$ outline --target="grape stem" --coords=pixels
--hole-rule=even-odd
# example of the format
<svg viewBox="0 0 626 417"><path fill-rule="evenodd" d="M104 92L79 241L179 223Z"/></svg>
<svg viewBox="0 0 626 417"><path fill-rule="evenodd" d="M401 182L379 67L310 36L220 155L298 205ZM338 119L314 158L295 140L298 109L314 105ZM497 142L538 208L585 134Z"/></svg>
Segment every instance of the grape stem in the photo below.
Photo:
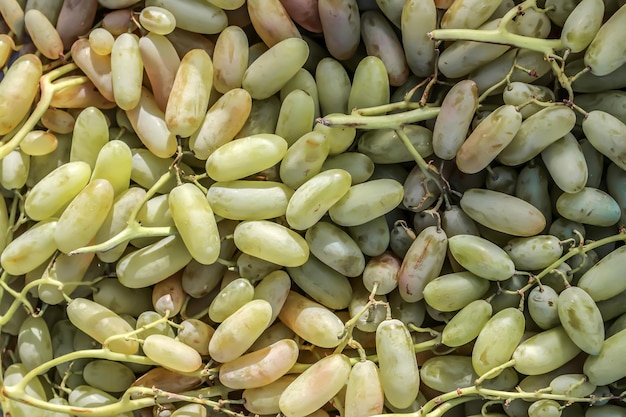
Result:
<svg viewBox="0 0 626 417"><path fill-rule="evenodd" d="M366 116L361 116L357 114L345 115L329 115L322 118L318 118L315 122L331 127L349 127L367 130L380 129L394 129L404 124L410 124L435 118L439 114L440 108L427 105L403 112L388 115ZM358 110L357 112L362 111L369 112L376 108ZM407 106L406 102L399 102L398 106Z"/></svg>

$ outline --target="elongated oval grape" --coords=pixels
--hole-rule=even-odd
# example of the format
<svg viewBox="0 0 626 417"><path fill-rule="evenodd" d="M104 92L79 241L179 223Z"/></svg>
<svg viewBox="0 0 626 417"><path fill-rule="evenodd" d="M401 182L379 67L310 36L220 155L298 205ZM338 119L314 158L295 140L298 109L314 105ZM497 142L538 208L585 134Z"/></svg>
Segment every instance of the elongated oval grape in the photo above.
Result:
<svg viewBox="0 0 626 417"><path fill-rule="evenodd" d="M244 354L269 325L272 314L272 307L267 301L258 299L248 302L227 318L219 325L209 343L209 353L213 360L221 363L225 363L233 360Z"/></svg>
<svg viewBox="0 0 626 417"><path fill-rule="evenodd" d="M513 261L510 257L503 249L486 239L477 236L466 234L451 236L448 240L448 246L455 260L461 265L469 271L481 277L489 280L500 281L505 280L511 277L516 269Z"/></svg>
<svg viewBox="0 0 626 417"><path fill-rule="evenodd" d="M234 240L237 247L243 252L256 257L281 265L291 267L299 266L305 263L309 255L309 248L305 240L295 232L277 223L264 220L256 221L245 221L237 225L234 234Z"/></svg>
<svg viewBox="0 0 626 417"><path fill-rule="evenodd" d="M376 295L384 295L393 291L398 285L398 273L401 267L402 260L396 256L391 252L385 252L368 260L362 275L364 287L369 291L372 292L376 284Z"/></svg>
<svg viewBox="0 0 626 417"><path fill-rule="evenodd" d="M277 317L283 306L291 288L291 277L284 271L273 271L263 275L262 281L254 288L253 299L262 299L268 301L272 307L272 316L270 322L273 323Z"/></svg>
<svg viewBox="0 0 626 417"><path fill-rule="evenodd" d="M574 136L570 132L562 138L553 143L541 152L542 159L552 178L560 189L567 193L575 193L581 191L584 187L588 178L588 167L582 149Z"/></svg>
<svg viewBox="0 0 626 417"><path fill-rule="evenodd" d="M24 54L12 63L0 84L0 135L5 135L18 126L28 112L39 89L39 79L42 75L43 70L41 60L36 56L32 54Z"/></svg>
<svg viewBox="0 0 626 417"><path fill-rule="evenodd" d="M122 363L107 360L95 359L86 364L83 370L83 377L85 381L89 385L107 392L115 393L122 392L131 386L136 379L132 370L127 366Z"/></svg>
<svg viewBox="0 0 626 417"><path fill-rule="evenodd" d="M331 309L340 310L346 308L349 304L352 297L352 288L350 282L347 277L324 263L314 256L310 256L306 263L296 268L288 268L288 271L294 283L298 285L302 290L314 300Z"/></svg>
<svg viewBox="0 0 626 417"><path fill-rule="evenodd" d="M249 412L260 414L271 414L280 412L279 403L280 396L291 383L295 380L298 375L289 374L282 377L276 381L262 387L249 389L244 390L242 396L245 400L244 406Z"/></svg>
<svg viewBox="0 0 626 417"><path fill-rule="evenodd" d="M336 347L340 341L340 337L344 330L343 322L329 309L291 290L278 316L281 321L303 339L316 346L327 348Z"/></svg>
<svg viewBox="0 0 626 417"><path fill-rule="evenodd" d="M345 417L356 417L376 415L382 413L384 402L384 395L382 386L380 380L378 368L375 363L369 360L364 360L354 364L347 382L346 390L345 413Z"/></svg>
<svg viewBox="0 0 626 417"><path fill-rule="evenodd" d="M578 287L569 287L559 294L557 307L560 320L563 327L574 343L582 350L591 355L597 355L600 351L605 335L604 324L602 316L595 302L588 293Z"/></svg>
<svg viewBox="0 0 626 417"><path fill-rule="evenodd" d="M404 190L401 183L391 179L380 179L370 181L352 186L344 196L329 209L329 214L335 223L344 226L353 226L365 223L394 209L402 200L404 194Z"/></svg>
<svg viewBox="0 0 626 417"><path fill-rule="evenodd" d="M134 329L126 321L109 309L93 301L83 298L75 298L67 307L67 314L70 321L79 329L101 343L103 343L112 336L122 335L133 331ZM138 350L139 346L137 340L121 338L112 339L108 345L108 347L111 351L128 354L135 354Z"/></svg>
<svg viewBox="0 0 626 417"><path fill-rule="evenodd" d="M621 331L603 341L602 347L598 355L590 355L585 361L583 368L584 373L588 378L589 382L598 386L610 384L626 376L626 358L623 354L623 344L626 339L626 329Z"/></svg>
<svg viewBox="0 0 626 417"><path fill-rule="evenodd" d="M342 354L332 354L318 361L306 370L291 383L280 396L279 405L281 411L287 417L304 417L314 412L320 408L340 391L348 379L351 369L351 364L349 358Z"/></svg>
<svg viewBox="0 0 626 417"><path fill-rule="evenodd" d="M445 29L475 29L488 20L491 15L495 12L501 1L493 0L488 1L472 0L455 0L452 4L446 11L442 17L441 23L441 27Z"/></svg>
<svg viewBox="0 0 626 417"><path fill-rule="evenodd" d="M472 354L472 364L476 373L480 376L511 359L512 356L522 338L525 326L524 314L516 308L507 308L495 314L489 319L480 332L476 340Z"/></svg>
<svg viewBox="0 0 626 417"><path fill-rule="evenodd" d="M461 208L475 221L491 229L516 236L534 236L545 228L546 220L542 213L535 207L521 199L499 192L482 189L470 189L465 191L460 202Z"/></svg>
<svg viewBox="0 0 626 417"><path fill-rule="evenodd" d="M355 53L360 41L360 14L354 12L358 7L356 0L320 0L318 4L319 15L323 32L324 33L329 53L337 60L343 60L351 58Z"/></svg>
<svg viewBox="0 0 626 417"><path fill-rule="evenodd" d="M591 110L583 120L582 125L584 134L595 149L607 157L622 169L626 171L626 149L621 139L626 132L626 125L614 116L606 112L599 110ZM626 18L626 11L622 10L621 12Z"/></svg>
<svg viewBox="0 0 626 417"><path fill-rule="evenodd" d="M219 292L209 306L209 316L213 322L219 323L223 321L242 306L253 299L254 295L254 288L250 282L244 278L239 278L232 281Z"/></svg>
<svg viewBox="0 0 626 417"><path fill-rule="evenodd" d="M365 259L356 242L345 232L331 223L325 222L319 222L307 230L305 237L311 251L316 257L329 266L344 275L351 277L355 277L361 274L365 267Z"/></svg>
<svg viewBox="0 0 626 417"><path fill-rule="evenodd" d="M240 88L245 71L247 67L249 50L248 39L244 31L238 26L231 25L221 31L216 41L213 55L214 73L214 78L213 82L216 90L225 94L232 89Z"/></svg>
<svg viewBox="0 0 626 417"><path fill-rule="evenodd" d="M26 318L20 328L17 341L17 350L21 362L27 370L31 370L53 359L53 350L50 331L46 322L43 317L31 317Z"/></svg>
<svg viewBox="0 0 626 417"><path fill-rule="evenodd" d="M361 15L361 35L368 55L378 57L383 61L389 77L389 84L396 87L402 85L409 78L409 68L407 64L404 51L393 27L384 14L378 11L368 10Z"/></svg>
<svg viewBox="0 0 626 417"><path fill-rule="evenodd" d="M355 71L348 101L348 109L354 109L372 107L380 105L388 104L390 99L389 86L389 79L385 65L381 59L376 56L370 56L365 57L359 62Z"/></svg>
<svg viewBox="0 0 626 417"><path fill-rule="evenodd" d="M91 106L81 111L76 120L72 134L72 143L70 153L70 161L83 161L89 164L93 170L97 157L100 151L109 139L109 135L107 121L102 111L95 107Z"/></svg>
<svg viewBox="0 0 626 417"><path fill-rule="evenodd" d="M414 302L423 299L423 292L426 284L440 275L446 256L447 244L447 237L444 231L435 226L431 226L424 229L411 244L402 262L401 268L398 274L398 285L400 294L403 300L410 302Z"/></svg>
<svg viewBox="0 0 626 417"><path fill-rule="evenodd" d="M565 395L579 397L584 397L593 393L597 387L593 384L586 380L585 374L563 374L554 378L550 383L550 387L552 388L552 392L559 395Z"/></svg>
<svg viewBox="0 0 626 417"><path fill-rule="evenodd" d="M590 44L600 28L602 24L605 6L603 2L599 0L582 0L572 11L567 18L563 26L560 37L563 44L573 52L581 52Z"/></svg>
<svg viewBox="0 0 626 417"><path fill-rule="evenodd" d="M140 100L142 88L143 70L143 61L142 61L137 37L129 33L124 33L119 36L115 40L111 54L111 72L114 98L117 105L124 110L130 110L137 106Z"/></svg>
<svg viewBox="0 0 626 417"><path fill-rule="evenodd" d="M404 144L393 129L376 129L367 131L360 136L357 142L357 147L358 151L370 157L375 164L388 164L413 161L413 157ZM414 125L403 125L402 129L409 139L414 148L424 157L432 155L433 151L432 137L433 133L428 129L422 126Z"/></svg>
<svg viewBox="0 0 626 417"><path fill-rule="evenodd" d="M600 301L609 299L616 296L626 289L626 280L621 272L626 266L626 247L620 247L613 251L585 272L580 279L577 286L582 289L590 295L594 301Z"/></svg>
<svg viewBox="0 0 626 417"><path fill-rule="evenodd" d="M175 28L176 24L176 20L173 14L168 10L161 7L153 6L149 6L142 9L139 15L139 21L144 28L149 31L161 35L166 35L172 32Z"/></svg>
<svg viewBox="0 0 626 417"><path fill-rule="evenodd" d="M164 335L157 334L147 336L142 345L143 352L151 359L162 366L180 372L193 372L202 366L202 359L199 353L191 347L181 342Z"/></svg>
<svg viewBox="0 0 626 417"><path fill-rule="evenodd" d="M414 74L420 77L426 77L433 73L435 62L435 42L428 37L427 33L437 28L437 10L435 1L406 0L404 3L401 14L401 23L400 25L405 56L409 67Z"/></svg>
<svg viewBox="0 0 626 417"><path fill-rule="evenodd" d="M408 330L402 322L396 319L392 319L381 322L376 331L376 348L378 356L381 382L386 400L397 408L405 408L412 404L417 396L420 384L420 378L412 339Z"/></svg>
<svg viewBox="0 0 626 417"><path fill-rule="evenodd" d="M538 333L522 342L514 351L513 356L515 363L514 367L519 372L526 375L542 375L557 369L577 356L581 351L575 343L571 341L563 327L558 326L551 329Z"/></svg>
<svg viewBox="0 0 626 417"><path fill-rule="evenodd" d="M31 39L41 54L53 61L63 54L63 43L58 32L48 18L40 11L36 9L28 9L24 16L24 21L25 27L29 34Z"/></svg>
<svg viewBox="0 0 626 417"><path fill-rule="evenodd" d="M180 62L180 59L172 42L166 37L153 32L139 38L139 47L146 74L151 85L154 97L160 111L165 112L168 100ZM149 9L147 6L144 10Z"/></svg>
<svg viewBox="0 0 626 417"><path fill-rule="evenodd" d="M484 295L489 288L489 282L486 280L467 271L442 275L428 282L424 288L423 293L426 303L430 306L440 311L447 312L460 310L471 302L475 301Z"/></svg>
<svg viewBox="0 0 626 417"><path fill-rule="evenodd" d="M315 113L315 103L312 96L300 89L295 89L287 94L282 100L277 122L275 133L284 138L288 143L290 147L290 152L297 152L295 156L302 155L307 148L309 153L319 151L323 160L327 156L329 149L329 142L321 132L311 133L311 127L314 123ZM303 140L297 148L291 151L291 147L302 137L306 136L311 138L313 147L307 146L306 140ZM315 159L314 154L311 157L311 162L314 166L319 164L319 157ZM286 170L282 177L289 181L289 170ZM297 169L298 165L296 161L292 161L292 170ZM302 180L299 178L294 178L294 182ZM314 145L320 145L318 150Z"/></svg>
<svg viewBox="0 0 626 417"><path fill-rule="evenodd" d="M193 319L189 318L180 323L181 328L180 328L176 337L179 341L195 349L199 354L204 356L209 354L208 346L215 331L210 325L198 319Z"/></svg>
<svg viewBox="0 0 626 417"><path fill-rule="evenodd" d="M491 304L483 300L475 300L468 304L456 313L443 329L442 334L442 343L448 346L454 347L461 346L471 341L477 337L486 323L491 317L493 311Z"/></svg>
<svg viewBox="0 0 626 417"><path fill-rule="evenodd" d="M216 34L228 26L228 19L226 13L220 8L210 2L199 0L192 0L181 2L174 0L148 0L145 6L156 6L168 10L175 17L176 27L182 29L199 34Z"/></svg>
<svg viewBox="0 0 626 417"><path fill-rule="evenodd" d="M563 251L560 241L557 237L550 235L539 235L531 237L517 238L510 240L504 248L503 248L509 256L518 270L538 270L547 267L559 259Z"/></svg>
<svg viewBox="0 0 626 417"><path fill-rule="evenodd" d="M599 189L590 187L586 187L577 193L572 194L566 193L562 194L556 201L556 207L559 214L567 219L585 224L597 226L609 226L613 225L619 221L621 215L621 211L618 204L613 197L609 194Z"/></svg>
<svg viewBox="0 0 626 417"><path fill-rule="evenodd" d="M22 234L10 242L5 248L0 256L0 262L4 270L10 274L18 276L33 270L47 260L57 249L56 243L54 237L57 224L57 219L50 218L46 220L39 222Z"/></svg>
<svg viewBox="0 0 626 417"><path fill-rule="evenodd" d="M229 388L238 389L244 389L255 388L265 386L277 380L284 375L296 362L299 353L298 346L293 339L282 339L262 349L249 353L220 366L219 377L220 382Z"/></svg>
<svg viewBox="0 0 626 417"><path fill-rule="evenodd" d="M287 142L279 136L272 134L257 134L226 143L214 151L208 158L206 162L206 171L211 178L217 181L228 181L237 180L264 170L271 167L280 161L284 156L287 151Z"/></svg>
<svg viewBox="0 0 626 417"><path fill-rule="evenodd" d="M599 76L610 74L626 62L626 51L624 44L614 44L615 40L621 39L625 32L626 28L626 10L620 8L600 27L585 52L584 59L585 65L590 67L592 74Z"/></svg>

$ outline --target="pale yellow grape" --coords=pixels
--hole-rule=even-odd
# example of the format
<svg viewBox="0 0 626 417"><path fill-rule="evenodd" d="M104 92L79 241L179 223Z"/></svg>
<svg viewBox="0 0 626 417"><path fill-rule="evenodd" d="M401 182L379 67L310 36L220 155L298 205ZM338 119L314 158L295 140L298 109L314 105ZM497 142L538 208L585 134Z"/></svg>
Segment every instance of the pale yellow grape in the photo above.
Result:
<svg viewBox="0 0 626 417"><path fill-rule="evenodd" d="M48 304L53 305L59 304L65 301L64 295L69 295L77 288L77 284L83 280L94 258L94 253L70 256L64 254L60 254L54 258L54 261L49 264L41 276L41 278L47 278L59 281L59 284L40 284L37 289L38 298L42 301Z"/></svg>
<svg viewBox="0 0 626 417"><path fill-rule="evenodd" d="M193 372L202 366L202 359L199 353L191 347L181 342L164 335L156 334L147 336L142 345L143 352L151 359L157 363L167 368L180 372Z"/></svg>
<svg viewBox="0 0 626 417"><path fill-rule="evenodd" d="M505 280L511 277L515 270L515 265L506 252L498 246L486 239L480 237L466 234L450 237L448 241L449 248L455 260L465 268L477 275L490 280L500 281Z"/></svg>
<svg viewBox="0 0 626 417"><path fill-rule="evenodd" d="M264 99L269 97L277 92L294 76L307 60L309 52L309 48L307 44L304 40L297 38L290 38L279 42L264 53L250 65L244 74L242 81L242 87L247 90L254 99Z"/></svg>
<svg viewBox="0 0 626 417"><path fill-rule="evenodd" d="M435 44L433 40L429 39L427 33L435 29L437 25L437 11L435 1L408 0L404 2L401 17L401 31L404 50L408 65L412 72L419 77L424 77L429 76L433 72L435 64Z"/></svg>
<svg viewBox="0 0 626 417"><path fill-rule="evenodd" d="M20 150L28 155L35 156L41 156L50 154L57 148L58 144L57 138L53 133L40 130L33 130L26 135L20 144Z"/></svg>
<svg viewBox="0 0 626 417"><path fill-rule="evenodd" d="M616 117L606 112L599 110L594 110L589 112L583 120L582 125L584 134L596 150L606 156L623 170L626 170L626 149L623 142L620 138L623 138L626 133L626 125ZM622 15L626 16L626 9L622 9Z"/></svg>
<svg viewBox="0 0 626 417"><path fill-rule="evenodd" d="M348 278L324 263L314 256L310 256L306 263L301 266L287 269L288 273L295 284L305 293L314 300L331 309L338 310L344 309L348 307L353 296L352 286Z"/></svg>
<svg viewBox="0 0 626 417"><path fill-rule="evenodd" d="M345 406L345 417L363 417L370 416L382 413L384 402L384 394L380 381L378 369L375 363L369 360L363 360L355 364L352 368L347 384Z"/></svg>
<svg viewBox="0 0 626 417"><path fill-rule="evenodd" d="M365 287L359 283L355 283L354 291L348 306L348 311L352 320L356 320L356 330L370 334L375 332L379 324L387 318L387 309L383 303L387 303L387 297L384 295L376 295L372 298L381 303L368 308L366 307L370 300L371 292L365 289Z"/></svg>
<svg viewBox="0 0 626 417"><path fill-rule="evenodd" d="M83 369L83 377L90 386L109 392L121 392L130 387L136 378L132 370L127 366L122 363L106 360L97 359L89 362Z"/></svg>
<svg viewBox="0 0 626 417"><path fill-rule="evenodd" d="M312 130L314 130L325 134L329 143L329 155L334 156L340 156L350 148L354 141L356 134L356 129L349 127L342 128L334 127L329 127L319 123L317 123Z"/></svg>
<svg viewBox="0 0 626 417"><path fill-rule="evenodd" d="M252 110L252 99L247 91L240 88L235 88L228 91L215 102L207 112L199 129L190 138L189 146L197 158L203 160L208 158L216 149L232 140L244 126L250 115Z"/></svg>
<svg viewBox="0 0 626 417"><path fill-rule="evenodd" d="M395 407L404 408L410 406L417 397L420 384L420 378L412 339L407 327L400 321L396 319L389 319L380 323L376 331L376 348L380 373L380 379L386 400Z"/></svg>
<svg viewBox="0 0 626 417"><path fill-rule="evenodd" d="M249 18L255 31L261 39L267 46L272 47L283 40L291 38L301 38L299 31L285 9L281 1L277 0L248 0L246 3Z"/></svg>
<svg viewBox="0 0 626 417"><path fill-rule="evenodd" d="M213 66L212 61L208 53L201 49L193 49L184 55L178 68L167 104L165 112L165 119L169 130L174 134L183 137L190 137L200 126L208 108L210 94L213 81Z"/></svg>
<svg viewBox="0 0 626 417"><path fill-rule="evenodd" d="M101 243L109 239L126 228L128 224L128 220L132 211L136 209L138 205L142 203L146 193L145 189L138 187L132 187L117 196L105 220L99 229L95 237L95 244ZM115 262L121 257L127 246L127 243L122 243L111 249L106 251L97 252L98 258L104 262Z"/></svg>
<svg viewBox="0 0 626 417"><path fill-rule="evenodd" d="M59 58L63 53L63 43L57 31L48 18L40 11L36 9L29 9L24 16L24 24L32 41L42 55L52 60Z"/></svg>
<svg viewBox="0 0 626 417"><path fill-rule="evenodd" d="M56 244L54 236L57 225L57 219L49 218L36 224L10 242L2 252L0 256L0 262L4 270L8 273L14 275L21 275L33 270L43 263L47 259L57 250Z"/></svg>
<svg viewBox="0 0 626 417"><path fill-rule="evenodd" d="M139 15L139 21L143 28L151 32L161 35L166 35L172 32L176 26L176 20L173 14L168 10L161 7L153 6L149 6L142 9Z"/></svg>
<svg viewBox="0 0 626 417"><path fill-rule="evenodd" d="M175 134L170 131L165 120L165 115L159 108L154 96L148 89L142 88L140 94L139 100L136 106L126 112L126 114L132 125L135 132L141 140L144 145L156 156L160 158L166 158L171 156L176 152L177 142Z"/></svg>
<svg viewBox="0 0 626 417"><path fill-rule="evenodd" d="M281 395L279 403L280 410L287 417L304 417L316 411L335 396L341 389L348 379L351 368L351 364L349 358L342 354L337 353L324 357L307 369L290 384Z"/></svg>
<svg viewBox="0 0 626 417"><path fill-rule="evenodd" d="M544 108L538 104L530 102L534 98L541 101L555 101L554 91L544 86L540 86L517 81L516 81L509 84L504 90L502 94L504 103L508 105L522 106L519 110L523 118L527 118Z"/></svg>
<svg viewBox="0 0 626 417"><path fill-rule="evenodd" d="M475 372L480 376L494 368L510 360L523 335L525 324L524 316L522 312L516 308L511 307L502 310L491 317L481 330L475 343L472 353L472 364Z"/></svg>
<svg viewBox="0 0 626 417"><path fill-rule="evenodd" d="M207 417L207 407L203 406L202 404L188 403L176 409L171 415L171 417Z"/></svg>
<svg viewBox="0 0 626 417"><path fill-rule="evenodd" d="M277 124L278 117L280 110L280 101L277 96L272 96L267 99L261 100L253 100L249 116L241 130L237 133L236 138L241 138L260 133L273 132Z"/></svg>
<svg viewBox="0 0 626 417"><path fill-rule="evenodd" d="M338 61L329 57L325 57L318 63L315 73L315 78L318 89L318 93L321 113L325 115L333 114L337 113L342 114L348 111L348 102L351 86L351 81L343 65Z"/></svg>
<svg viewBox="0 0 626 417"><path fill-rule="evenodd" d="M41 409L16 401L5 398L3 401L3 407L4 411L9 411L14 417L40 417L44 415ZM11 387L21 382L28 371L23 363L17 362L6 367L3 373L3 385L7 387ZM45 401L46 397L46 392L39 378L34 378L29 380L24 389L24 394L28 396L36 399ZM11 408L7 410L7 406Z"/></svg>
<svg viewBox="0 0 626 417"><path fill-rule="evenodd" d="M128 33L123 33L116 38L111 53L111 72L113 91L113 95L116 103L122 110L130 110L138 105L142 94L143 64L136 35Z"/></svg>
<svg viewBox="0 0 626 417"><path fill-rule="evenodd" d="M344 196L329 209L329 213L334 222L342 226L353 226L365 223L373 219L389 212L399 205L404 195L404 190L402 184L392 179L381 179L370 181L352 186Z"/></svg>
<svg viewBox="0 0 626 417"><path fill-rule="evenodd" d="M356 242L345 232L338 227L328 222L319 222L307 230L305 237L311 251L321 261L342 274L349 277L355 277L361 275L365 267L365 259Z"/></svg>
<svg viewBox="0 0 626 417"><path fill-rule="evenodd" d="M378 106L388 104L390 99L389 86L389 79L385 65L381 59L375 56L367 56L360 61L355 71L350 92L348 103L348 108L349 112L354 109Z"/></svg>
<svg viewBox="0 0 626 417"><path fill-rule="evenodd" d="M277 123L275 133L285 139L291 148L301 137L310 132L314 123L315 103L312 97L306 92L300 89L296 89L292 91L282 100L281 107Z"/></svg>
<svg viewBox="0 0 626 417"><path fill-rule="evenodd" d="M92 51L87 38L81 38L73 43L70 50L73 61L88 77L105 99L112 102L115 101L113 90L112 73L112 59L111 55L98 55Z"/></svg>
<svg viewBox="0 0 626 417"><path fill-rule="evenodd" d="M553 371L571 360L581 352L580 348L569 338L563 327L558 326L539 333L523 341L515 350L512 357L515 361L515 369L519 372L526 375L541 375Z"/></svg>
<svg viewBox="0 0 626 417"><path fill-rule="evenodd" d="M340 341L339 336L344 332L344 326L342 321L329 309L291 290L279 315L279 319L299 336L310 343L317 346L329 348L336 347Z"/></svg>
<svg viewBox="0 0 626 417"><path fill-rule="evenodd" d="M208 348L210 340L215 332L214 328L208 324L198 319L189 318L180 323L180 327L178 331L177 338L180 342L184 343L193 348L201 355L208 355L209 353Z"/></svg>
<svg viewBox="0 0 626 417"><path fill-rule="evenodd" d="M213 85L217 91L225 94L232 89L241 87L242 79L247 68L249 48L247 36L243 29L237 26L229 26L221 31L215 43L215 47L213 55L214 73Z"/></svg>
<svg viewBox="0 0 626 417"><path fill-rule="evenodd" d="M288 82L280 91L280 98L282 102L287 95L296 90L301 90L305 92L313 99L314 107L314 118L316 119L321 116L319 99L318 88L315 78L310 71L302 67ZM316 61L319 59L311 57L311 59ZM315 50L312 55L316 54ZM310 43L309 43L311 45L315 45Z"/></svg>
<svg viewBox="0 0 626 417"><path fill-rule="evenodd" d="M452 4L446 11L441 20L441 28L446 29L475 29L487 21L500 4L502 0L490 0L486 1L478 0L455 0Z"/></svg>
<svg viewBox="0 0 626 417"><path fill-rule="evenodd" d="M164 113L166 109L167 103L180 62L178 54L173 44L167 37L153 33L149 33L139 39L139 47L145 71L150 83L154 97L160 111Z"/></svg>
<svg viewBox="0 0 626 417"><path fill-rule="evenodd" d="M309 255L309 248L305 240L300 235L284 226L270 221L262 220L255 221L246 221L239 223L235 229L234 236L234 241L238 249L247 254L281 265L289 267L299 266L305 263Z"/></svg>
<svg viewBox="0 0 626 417"><path fill-rule="evenodd" d="M123 319L112 311L91 300L80 298L75 298L67 307L67 315L73 325L99 342L103 343L111 336L132 332L134 329ZM111 341L108 348L115 352L129 354L135 354L138 350L139 345L136 340L127 340L120 338Z"/></svg>
<svg viewBox="0 0 626 417"><path fill-rule="evenodd" d="M119 140L112 140L105 143L97 155L94 166L91 179L105 179L109 181L114 189L114 193L117 197L123 192L127 190L130 184L130 180L132 165L132 153L127 144Z"/></svg>
<svg viewBox="0 0 626 417"><path fill-rule="evenodd" d="M105 116L102 111L95 107L88 107L81 111L76 120L73 131L70 155L70 161L83 161L89 164L93 171L96 160L101 149L109 140L108 124Z"/></svg>
<svg viewBox="0 0 626 417"><path fill-rule="evenodd" d="M313 177L299 187L290 199L286 211L286 217L287 221L291 227L297 230L304 230L312 226L323 217L327 210L340 200L350 190L351 179L350 175L347 171L340 169L331 169L322 172Z"/></svg>
<svg viewBox="0 0 626 417"><path fill-rule="evenodd" d="M53 359L53 352L50 331L46 322L43 317L39 316L35 317L30 316L25 319L20 328L17 340L16 350L19 355L20 360L28 371L30 371L39 366Z"/></svg>
<svg viewBox="0 0 626 417"><path fill-rule="evenodd" d="M40 122L45 128L49 130L48 133L68 134L72 132L75 121L75 117L67 111L50 107L42 116ZM23 144L23 140L20 145L21 147Z"/></svg>
<svg viewBox="0 0 626 417"><path fill-rule="evenodd" d="M623 39L626 34L626 9L620 8L608 18L608 20L604 22L585 51L584 60L585 65L591 67L591 73L597 76L607 75L613 72L626 62L626 45L618 40Z"/></svg>
<svg viewBox="0 0 626 417"><path fill-rule="evenodd" d="M329 141L323 133L311 131L298 138L289 148L282 159L279 172L282 182L294 189L296 189L308 180L320 172L321 168L329 153Z"/></svg>
<svg viewBox="0 0 626 417"><path fill-rule="evenodd" d="M258 283L254 289L254 299L262 299L270 303L272 307L272 316L270 320L270 324L274 322L282 308L289 293L291 286L291 278L285 271L279 270L281 271L272 271L265 275L260 283Z"/></svg>
<svg viewBox="0 0 626 417"><path fill-rule="evenodd" d="M0 34L0 66L4 67L8 60L11 54L15 48L15 44L12 37L7 34Z"/></svg>
<svg viewBox="0 0 626 417"><path fill-rule="evenodd" d="M322 171L333 169L343 169L350 173L351 179L351 184L353 185L365 182L372 176L375 167L373 161L368 156L358 152L346 152L339 154L329 156L324 162L322 166Z"/></svg>
<svg viewBox="0 0 626 417"><path fill-rule="evenodd" d="M223 10L204 0L188 0L183 2L178 0L148 0L145 5L149 7L156 6L166 9L174 16L177 27L191 32L202 34L216 34L221 32L228 24L228 19L226 14Z"/></svg>
<svg viewBox="0 0 626 417"><path fill-rule="evenodd" d="M185 183L174 188L169 194L169 205L171 214L177 229L187 248L195 260L203 264L212 264L218 259L220 248L220 238L215 218L209 202L202 191L195 185L191 183Z"/></svg>
<svg viewBox="0 0 626 417"><path fill-rule="evenodd" d="M564 24L561 33L560 38L564 45L573 52L581 52L589 45L602 25L605 6L603 1L599 0L583 0L572 10Z"/></svg>
<svg viewBox="0 0 626 417"><path fill-rule="evenodd" d="M209 344L209 353L212 359L217 362L224 363L231 361L243 355L268 326L272 315L272 307L266 300L251 300L231 315L218 326Z"/></svg>
<svg viewBox="0 0 626 417"><path fill-rule="evenodd" d="M229 219L240 220L260 220L276 218L285 215L288 203L294 192L291 188L280 182L268 181L256 181L236 180L230 181L217 182L210 187L207 194L207 198L216 215ZM251 205L252 200L255 204Z"/></svg>
<svg viewBox="0 0 626 417"><path fill-rule="evenodd" d="M542 213L536 208L530 204L519 198L502 193L494 191L482 189L470 189L466 191L461 199L460 205L464 212L474 220L479 223L494 230L517 236L532 236L537 234L543 230L546 224L546 220Z"/></svg>
<svg viewBox="0 0 626 417"><path fill-rule="evenodd" d="M218 323L222 322L242 306L253 299L255 290L250 281L244 278L237 278L226 285L215 297L211 303L208 311L209 317L213 322Z"/></svg>
<svg viewBox="0 0 626 417"><path fill-rule="evenodd" d="M423 291L424 299L429 306L443 312L450 312L460 310L472 302L481 298L488 290L490 285L488 280L482 278L467 271L445 274L440 276L427 283Z"/></svg>
<svg viewBox="0 0 626 417"><path fill-rule="evenodd" d="M115 38L113 36L109 31L103 28L94 28L89 34L89 44L93 52L99 55L109 55L112 51L113 46Z"/></svg>
<svg viewBox="0 0 626 417"><path fill-rule="evenodd" d="M294 340L290 339L282 339L262 349L244 355L220 366L219 375L220 382L225 386L235 389L244 389L255 388L265 386L277 380L288 372L292 366L296 363L299 352L298 346Z"/></svg>
<svg viewBox="0 0 626 417"><path fill-rule="evenodd" d="M3 79L0 83L0 135L5 135L15 128L27 114L39 89L39 80L42 75L42 64L40 59L36 56L32 54L25 54L14 61L6 72Z"/></svg>
<svg viewBox="0 0 626 417"><path fill-rule="evenodd" d="M180 270L191 261L192 257L189 253L182 238L177 235L170 235L150 245L129 253L119 260L116 266L117 277L124 286L131 288L142 288L158 283L174 273Z"/></svg>
<svg viewBox="0 0 626 417"><path fill-rule="evenodd" d="M259 134L250 136L226 143L210 155L206 162L206 171L211 178L217 181L230 181L240 179L271 167L280 161L287 151L287 142L279 136L267 133L265 134Z"/></svg>
<svg viewBox="0 0 626 417"><path fill-rule="evenodd" d="M244 406L250 412L262 415L278 414L280 412L279 403L280 394L296 379L297 375L289 374L280 378L274 382L262 387L243 390L242 397L245 401Z"/></svg>
<svg viewBox="0 0 626 417"><path fill-rule="evenodd" d="M28 178L30 166L30 155L26 154L19 149L16 149L7 154L0 162L0 185L7 190L20 190L26 183Z"/></svg>
<svg viewBox="0 0 626 417"><path fill-rule="evenodd" d="M55 233L55 241L59 250L66 253L86 245L94 238L98 230L103 223L109 211L113 204L114 192L112 185L106 180L102 179L96 179L88 184L84 189L80 191L63 212L59 218Z"/></svg>

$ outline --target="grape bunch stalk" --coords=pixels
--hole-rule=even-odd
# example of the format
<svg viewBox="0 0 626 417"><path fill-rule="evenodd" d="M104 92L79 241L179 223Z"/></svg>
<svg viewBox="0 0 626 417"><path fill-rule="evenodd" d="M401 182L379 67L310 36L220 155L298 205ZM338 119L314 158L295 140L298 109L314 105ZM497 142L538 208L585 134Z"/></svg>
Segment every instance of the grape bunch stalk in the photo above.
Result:
<svg viewBox="0 0 626 417"><path fill-rule="evenodd" d="M570 417L626 416L626 103L626 8L624 0L25 0L0 0L0 406L5 417L135 416L142 417L272 416L283 417Z"/></svg>

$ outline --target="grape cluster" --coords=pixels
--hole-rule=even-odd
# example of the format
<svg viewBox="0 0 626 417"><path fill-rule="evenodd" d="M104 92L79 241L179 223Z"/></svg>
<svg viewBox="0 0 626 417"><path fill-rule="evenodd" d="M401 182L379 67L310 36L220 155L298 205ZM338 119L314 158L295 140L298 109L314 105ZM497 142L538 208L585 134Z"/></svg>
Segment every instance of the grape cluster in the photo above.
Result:
<svg viewBox="0 0 626 417"><path fill-rule="evenodd" d="M626 231L626 5L617 0L0 0L0 283L1 409L6 417L119 416L161 417L254 416L570 417L626 416Z"/></svg>

